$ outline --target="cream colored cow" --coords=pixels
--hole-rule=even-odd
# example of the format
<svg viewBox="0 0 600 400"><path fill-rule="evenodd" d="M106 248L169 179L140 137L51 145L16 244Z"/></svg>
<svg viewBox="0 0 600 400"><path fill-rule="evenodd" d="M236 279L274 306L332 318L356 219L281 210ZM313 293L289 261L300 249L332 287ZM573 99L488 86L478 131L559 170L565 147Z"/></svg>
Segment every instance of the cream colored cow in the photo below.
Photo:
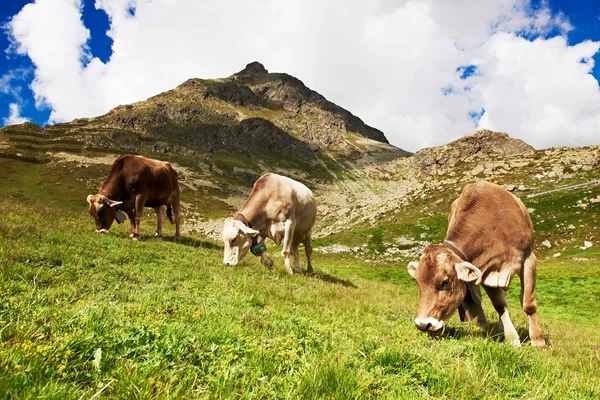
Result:
<svg viewBox="0 0 600 400"><path fill-rule="evenodd" d="M224 245L224 265L235 265L251 250L255 255L260 256L263 264L270 267L274 264L265 252L264 240L269 237L277 244L283 244L282 254L285 261L285 268L290 275L301 271L299 260L298 247L299 243L304 243L307 260L307 269L309 273L313 272L311 260L312 251L311 236L311 230L316 218L316 203L311 190L301 183L289 178L275 174L269 173L260 177L255 183L252 191L248 199L235 218L227 220L224 225L222 237ZM294 255L294 270L290 265L290 254Z"/></svg>

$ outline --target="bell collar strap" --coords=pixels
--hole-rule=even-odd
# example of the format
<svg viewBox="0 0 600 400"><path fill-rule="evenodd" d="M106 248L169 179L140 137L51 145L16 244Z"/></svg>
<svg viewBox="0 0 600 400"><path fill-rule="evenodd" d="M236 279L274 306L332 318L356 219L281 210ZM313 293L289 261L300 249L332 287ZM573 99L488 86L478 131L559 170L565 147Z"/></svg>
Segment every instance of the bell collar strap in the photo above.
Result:
<svg viewBox="0 0 600 400"><path fill-rule="evenodd" d="M253 238L251 248L250 250L253 255L257 256L261 256L267 249L264 241L258 241L258 235ZM240 213L233 219L239 221L250 228L253 228L250 222L243 214Z"/></svg>

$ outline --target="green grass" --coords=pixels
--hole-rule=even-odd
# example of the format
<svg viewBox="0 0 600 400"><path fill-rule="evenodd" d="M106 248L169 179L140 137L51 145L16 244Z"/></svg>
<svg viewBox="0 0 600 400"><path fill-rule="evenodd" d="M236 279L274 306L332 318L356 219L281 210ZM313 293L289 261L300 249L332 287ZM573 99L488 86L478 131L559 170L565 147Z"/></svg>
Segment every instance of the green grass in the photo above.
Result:
<svg viewBox="0 0 600 400"><path fill-rule="evenodd" d="M458 398L495 399L600 398L599 319L600 249L597 245L600 204L584 200L600 193L597 188L586 188L525 200L526 205L536 209L532 216L536 232L539 318L550 348L541 352L526 345L518 350L503 343L495 326L486 331L452 317L445 336L437 341L417 331L412 321L418 305L418 287L406 271L407 257L386 255L397 237L440 243L445 235L449 205L457 195L455 187L445 187L424 199L412 198L409 206L348 231L315 240L316 247L337 244L362 248L356 252L337 254L314 253L315 275L286 276L279 247L267 243L277 268L268 271L250 254L238 267L223 267L221 245L191 234L177 242L173 240L173 227L167 223L165 239L153 239L155 217L144 216L141 242L128 241L128 224L114 226L109 235L95 235L92 218L86 213L85 196L98 190L110 166L98 164L79 169L72 163L54 165L32 164L12 159L0 159L3 178L0 182L0 393L6 398L324 398ZM182 190L182 199L205 219L234 213L220 199L242 181L231 174L234 167L252 170L256 167L252 159L215 153L210 161L170 153L171 160L194 169L201 163L218 165L226 174L209 178L219 187L198 191ZM512 319L523 341L527 341L527 318L519 308L519 280L508 293ZM322 163L345 179L353 177L338 163L323 156ZM596 171L576 174L567 184L596 178ZM484 295L484 307L489 320L495 322L496 314ZM594 247L581 251L584 240L593 240ZM318 177L324 169L314 169L309 176ZM546 239L552 243L550 250L539 244ZM588 204L585 209L577 205L579 199ZM536 191L550 189L537 184Z"/></svg>
<svg viewBox="0 0 600 400"><path fill-rule="evenodd" d="M559 192L531 199L523 199L527 206L535 209L532 216L536 231L536 238L539 243L548 239L553 245L550 249L538 245L539 254L549 255L559 252L565 257L587 257L594 253L598 256L597 249L589 249L582 252L580 248L585 240L597 239L600 235L599 227L600 215L600 203L593 203L588 200L600 194L600 190L597 186L580 190ZM578 205L579 200L587 206L583 208Z"/></svg>
<svg viewBox="0 0 600 400"><path fill-rule="evenodd" d="M223 267L221 245L196 237L185 237L179 242L173 241L173 227L168 225L164 240L152 239L154 220L146 219L142 226L144 241L128 241L126 224L114 227L109 235L95 235L91 218L78 208L69 213L52 206L6 199L0 200L0 337L0 393L9 398L160 398L498 398L597 398L600 394L599 323L597 319L599 271L594 263L553 260L540 262L538 287L540 319L552 348L541 352L526 346L517 350L499 341L495 330L485 332L454 317L443 339L434 340L414 329L412 319L418 303L417 287L406 273L406 264L369 266L348 255L314 255L316 275L286 276L277 247L269 247L277 266L274 270L265 269L250 255L238 267ZM511 291L512 319L525 340L527 319L518 308L518 283ZM485 310L491 322L496 318L487 301Z"/></svg>

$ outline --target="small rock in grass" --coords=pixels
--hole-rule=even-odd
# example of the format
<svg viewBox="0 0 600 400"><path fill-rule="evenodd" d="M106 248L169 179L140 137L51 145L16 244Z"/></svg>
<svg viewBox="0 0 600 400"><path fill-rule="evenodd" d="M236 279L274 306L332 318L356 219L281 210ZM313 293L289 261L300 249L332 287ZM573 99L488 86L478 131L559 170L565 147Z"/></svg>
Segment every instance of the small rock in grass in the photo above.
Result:
<svg viewBox="0 0 600 400"><path fill-rule="evenodd" d="M414 244L414 240L404 237L396 237L398 238L394 238L395 242L399 245L405 246L409 246Z"/></svg>

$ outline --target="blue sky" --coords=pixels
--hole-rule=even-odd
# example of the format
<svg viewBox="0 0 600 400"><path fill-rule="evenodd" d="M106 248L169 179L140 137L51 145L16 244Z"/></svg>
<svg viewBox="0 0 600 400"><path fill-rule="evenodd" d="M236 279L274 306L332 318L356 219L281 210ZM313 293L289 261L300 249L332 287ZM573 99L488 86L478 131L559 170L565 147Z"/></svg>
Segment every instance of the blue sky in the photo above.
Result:
<svg viewBox="0 0 600 400"><path fill-rule="evenodd" d="M537 146L592 144L600 144L600 115L591 110L565 109L551 98L553 89L538 95L533 90L545 91L544 84L533 85L523 93L519 90L530 81L517 82L517 75L531 73L533 78L540 75L535 68L525 65L512 76L504 73L511 63L501 68L503 53L509 45L508 57L531 52L525 48L537 39L540 54L563 51L567 54L573 46L586 41L600 41L600 1L568 0L533 1L513 0L523 11L493 15L468 4L461 10L430 8L438 2L398 0L396 5L383 1L374 7L361 0L346 1L307 1L306 5L265 3L265 14L276 15L263 30L245 28L244 22L227 26L234 34L223 38L223 26L251 13L235 0L196 2L177 0L168 8L160 8L159 0L135 7L135 0L103 0L103 9L96 9L94 0L83 0L80 21L66 20L63 25L50 25L47 30L73 27L63 41L52 35L34 34L35 16L24 17L18 24L24 30L22 54L17 51L21 42L15 41L11 19L32 1L7 0L0 2L0 19L4 27L0 40L0 47L5 50L0 59L0 126L8 123L11 104L18 117L44 125L50 122L68 121L76 117L100 115L120 103L142 100L161 91L167 90L192 77L225 77L243 68L248 61L260 60L271 71L292 73L311 87L385 132L393 144L413 150L430 145L444 143L479 127L497 128L527 140L526 131L548 129L552 118L579 120L584 116L588 122L565 134L576 139L561 141L561 131L530 139ZM81 77L71 82L68 75L60 76L60 61L39 58L40 65L34 65L30 56L55 47L58 54L71 54L72 48L81 51ZM583 75L588 74L600 82L600 53L588 49L580 54L593 54L594 68L588 72L573 72L580 83L590 98L579 107L586 108L597 99L592 82ZM531 95L531 100L518 106L532 109L519 115L510 109L498 109L491 98L506 97L505 103ZM465 31L461 15L478 20L488 18L486 26L476 32ZM75 42L66 47L71 37L81 33L78 24L90 30L85 49ZM185 22L185 14L198 14L197 22L209 25L203 35ZM574 79L563 68L547 74L546 82ZM346 4L350 5L339 10L341 18L349 21L336 26L326 15ZM38 5L69 7L71 0L37 0ZM139 64L158 71L147 74L126 70L125 65ZM432 31L420 31L419 18L441 25ZM442 64L426 74L419 72L419 66L433 62ZM548 101L543 108L556 110L551 117L536 109L534 103ZM307 16L307 25L284 22L287 15L301 20L304 12ZM162 43L161 27L162 17L172 38ZM183 49L202 49L193 58L177 47L187 40ZM545 125L535 125L527 115L538 115ZM406 131L422 133L422 139L407 138ZM491 88L493 81L508 80L503 88ZM567 89L563 83L554 90L563 98ZM444 21L457 14L456 24L446 26ZM550 39L561 35L566 38L566 45ZM499 25L498 32L484 33L492 25ZM287 36L286 42L276 43L276 36ZM31 85L37 73L40 77L37 88ZM421 60L416 60L426 48L432 48ZM444 46L447 41L455 43L454 50ZM112 60L114 43L120 49ZM313 29L322 32L321 36L311 36ZM500 5L510 4L510 0L497 0ZM169 62L156 59L164 53ZM82 106L90 98L96 103ZM357 32L349 32L347 27L356 27ZM415 59L415 67L405 65ZM69 104L70 89L74 93Z"/></svg>
<svg viewBox="0 0 600 400"><path fill-rule="evenodd" d="M20 71L19 76L25 73L24 79L12 81L9 85L18 88L20 98L15 99L14 95L10 93L0 93L0 119L4 120L9 114L9 104L17 102L21 109L21 115L33 122L43 125L47 124L50 113L48 106L36 107L34 95L28 84L33 78L33 65L30 58L24 55L11 54L8 50L11 43L5 27L0 38L0 47L4 50L3 55L0 59L0 76L4 76L12 71ZM82 17L84 24L90 32L89 48L93 56L105 62L110 60L112 41L106 33L110 27L108 17L105 12L94 7L94 0L83 1ZM3 26L26 5L36 1L28 0L5 0L0 3L0 21Z"/></svg>

